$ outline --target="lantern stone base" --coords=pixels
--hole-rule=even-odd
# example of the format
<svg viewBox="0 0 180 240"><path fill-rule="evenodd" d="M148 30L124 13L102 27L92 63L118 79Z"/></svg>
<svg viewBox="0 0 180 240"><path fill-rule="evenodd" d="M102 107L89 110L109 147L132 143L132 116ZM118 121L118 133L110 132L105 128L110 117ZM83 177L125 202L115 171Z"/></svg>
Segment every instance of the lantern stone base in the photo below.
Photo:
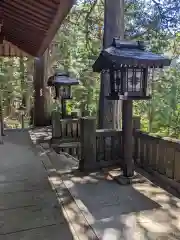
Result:
<svg viewBox="0 0 180 240"><path fill-rule="evenodd" d="M130 177L126 177L122 175L116 177L114 177L114 180L118 182L119 184L124 185L128 185L133 183L134 176Z"/></svg>
<svg viewBox="0 0 180 240"><path fill-rule="evenodd" d="M132 177L126 177L124 176L121 168L117 168L115 167L112 169L103 169L104 172L110 176L110 178L118 182L119 184L124 185L128 185L132 184L136 181L137 175L136 171Z"/></svg>

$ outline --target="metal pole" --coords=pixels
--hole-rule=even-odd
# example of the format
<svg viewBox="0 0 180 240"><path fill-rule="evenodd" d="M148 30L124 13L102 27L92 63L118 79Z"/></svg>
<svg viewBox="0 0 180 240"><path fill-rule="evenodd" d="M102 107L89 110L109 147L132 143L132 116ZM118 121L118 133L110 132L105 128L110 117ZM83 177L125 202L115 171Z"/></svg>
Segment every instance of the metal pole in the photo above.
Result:
<svg viewBox="0 0 180 240"><path fill-rule="evenodd" d="M3 120L2 111L2 92L0 92L0 144L3 144L3 140L2 136L4 135Z"/></svg>
<svg viewBox="0 0 180 240"><path fill-rule="evenodd" d="M133 177L134 173L133 153L133 145L132 132L133 126L132 126L133 108L133 102L130 100L125 100L124 99L123 104L122 125L123 143L123 159L124 163L123 172L124 177Z"/></svg>
<svg viewBox="0 0 180 240"><path fill-rule="evenodd" d="M21 114L21 121L22 129L24 129L24 114Z"/></svg>
<svg viewBox="0 0 180 240"><path fill-rule="evenodd" d="M4 131L4 126L3 111L3 95L2 97L3 93L1 90L0 95L0 116L1 128L0 126L1 130L1 136L5 136Z"/></svg>

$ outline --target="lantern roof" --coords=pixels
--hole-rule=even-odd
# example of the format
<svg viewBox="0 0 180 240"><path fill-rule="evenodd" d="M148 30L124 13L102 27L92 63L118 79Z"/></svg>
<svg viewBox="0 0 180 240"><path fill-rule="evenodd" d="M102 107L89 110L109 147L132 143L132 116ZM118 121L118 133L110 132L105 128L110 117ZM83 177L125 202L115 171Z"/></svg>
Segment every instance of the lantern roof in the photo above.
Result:
<svg viewBox="0 0 180 240"><path fill-rule="evenodd" d="M159 54L155 54L151 52L146 50L145 47L144 42L140 41L135 42L129 41L123 41L117 38L114 38L112 43L111 46L101 51L101 52L98 58L95 62L93 66L93 71L96 72L100 72L103 70L114 69L119 69L122 65L134 67L132 66L139 67L154 67L156 68L165 66L169 66L171 62L171 60Z"/></svg>
<svg viewBox="0 0 180 240"><path fill-rule="evenodd" d="M57 73L55 74L48 79L48 86L61 85L78 85L79 83L79 81L77 79L73 78L70 77L68 73Z"/></svg>
<svg viewBox="0 0 180 240"><path fill-rule="evenodd" d="M23 105L21 105L18 109L18 111L25 111L26 109L27 108Z"/></svg>

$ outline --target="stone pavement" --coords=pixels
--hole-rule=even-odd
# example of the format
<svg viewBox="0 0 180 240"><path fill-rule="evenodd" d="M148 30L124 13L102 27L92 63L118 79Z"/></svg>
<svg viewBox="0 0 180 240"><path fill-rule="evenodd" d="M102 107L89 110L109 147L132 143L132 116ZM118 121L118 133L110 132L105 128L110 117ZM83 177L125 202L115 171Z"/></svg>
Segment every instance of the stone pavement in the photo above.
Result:
<svg viewBox="0 0 180 240"><path fill-rule="evenodd" d="M0 146L0 240L51 240L68 240L77 239L66 218L61 205L59 205L56 195L48 181L48 174L42 163L42 157L38 155L36 150L32 145L27 132L10 131L6 132L7 136L4 137L4 144Z"/></svg>
<svg viewBox="0 0 180 240"><path fill-rule="evenodd" d="M77 170L77 161L69 156L62 154L57 154L48 148L47 144L37 150L33 147L28 139L27 132L10 132L6 138L4 145L0 145L0 240L29 240L33 239L44 240L71 240L69 239L92 240L98 239L105 240L174 240L180 239L180 200L162 189L153 184L141 175L137 175L133 184L128 186L120 186L102 173L81 174Z"/></svg>
<svg viewBox="0 0 180 240"><path fill-rule="evenodd" d="M56 172L60 175L64 185L70 193L87 222L85 230L86 236L91 240L92 230L99 239L106 240L174 240L180 239L180 200L164 190L158 187L141 175L137 174L132 185L124 186L118 184L110 178L105 177L105 173L92 173L88 175L80 173L76 170L67 172L68 167L67 166L75 168L76 163L69 159L65 166L63 162L65 162L63 155L58 155L51 151L48 154L54 167L56 168ZM75 213L73 213L71 221L76 220L76 224L78 225L78 219Z"/></svg>

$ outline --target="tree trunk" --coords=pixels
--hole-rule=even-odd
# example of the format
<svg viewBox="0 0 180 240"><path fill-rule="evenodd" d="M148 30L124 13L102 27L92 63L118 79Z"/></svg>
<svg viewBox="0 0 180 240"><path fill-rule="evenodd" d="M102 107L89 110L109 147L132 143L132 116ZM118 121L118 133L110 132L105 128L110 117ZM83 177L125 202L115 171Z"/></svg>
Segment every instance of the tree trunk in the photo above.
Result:
<svg viewBox="0 0 180 240"><path fill-rule="evenodd" d="M33 75L33 62L31 58L28 58L26 62L27 76L27 85L26 100L26 111L30 117L30 115L32 104L32 85L33 81L32 83Z"/></svg>
<svg viewBox="0 0 180 240"><path fill-rule="evenodd" d="M3 140L2 141L2 136L4 136L4 126L3 111L3 100L2 91L0 91L0 144L1 144Z"/></svg>
<svg viewBox="0 0 180 240"><path fill-rule="evenodd" d="M20 69L21 85L22 101L22 105L26 106L26 90L25 75L25 68L24 59L22 56L20 59Z"/></svg>
<svg viewBox="0 0 180 240"><path fill-rule="evenodd" d="M48 107L48 102L49 102L47 94L47 65L48 51L46 51L46 53L41 57L37 59L38 58L35 59L34 66L34 126L45 126L50 124L50 115Z"/></svg>
<svg viewBox="0 0 180 240"><path fill-rule="evenodd" d="M104 24L104 29L103 48L107 48L111 44L114 37L120 37L122 40L124 37L124 0L113 0L113 4L112 5L112 0L105 0ZM100 96L99 103L99 117L98 122L99 128L119 128L120 118L122 110L120 109L122 104L121 105L121 101L111 101L106 99L106 97L109 93L109 78L107 74L108 73L102 73L101 76Z"/></svg>

